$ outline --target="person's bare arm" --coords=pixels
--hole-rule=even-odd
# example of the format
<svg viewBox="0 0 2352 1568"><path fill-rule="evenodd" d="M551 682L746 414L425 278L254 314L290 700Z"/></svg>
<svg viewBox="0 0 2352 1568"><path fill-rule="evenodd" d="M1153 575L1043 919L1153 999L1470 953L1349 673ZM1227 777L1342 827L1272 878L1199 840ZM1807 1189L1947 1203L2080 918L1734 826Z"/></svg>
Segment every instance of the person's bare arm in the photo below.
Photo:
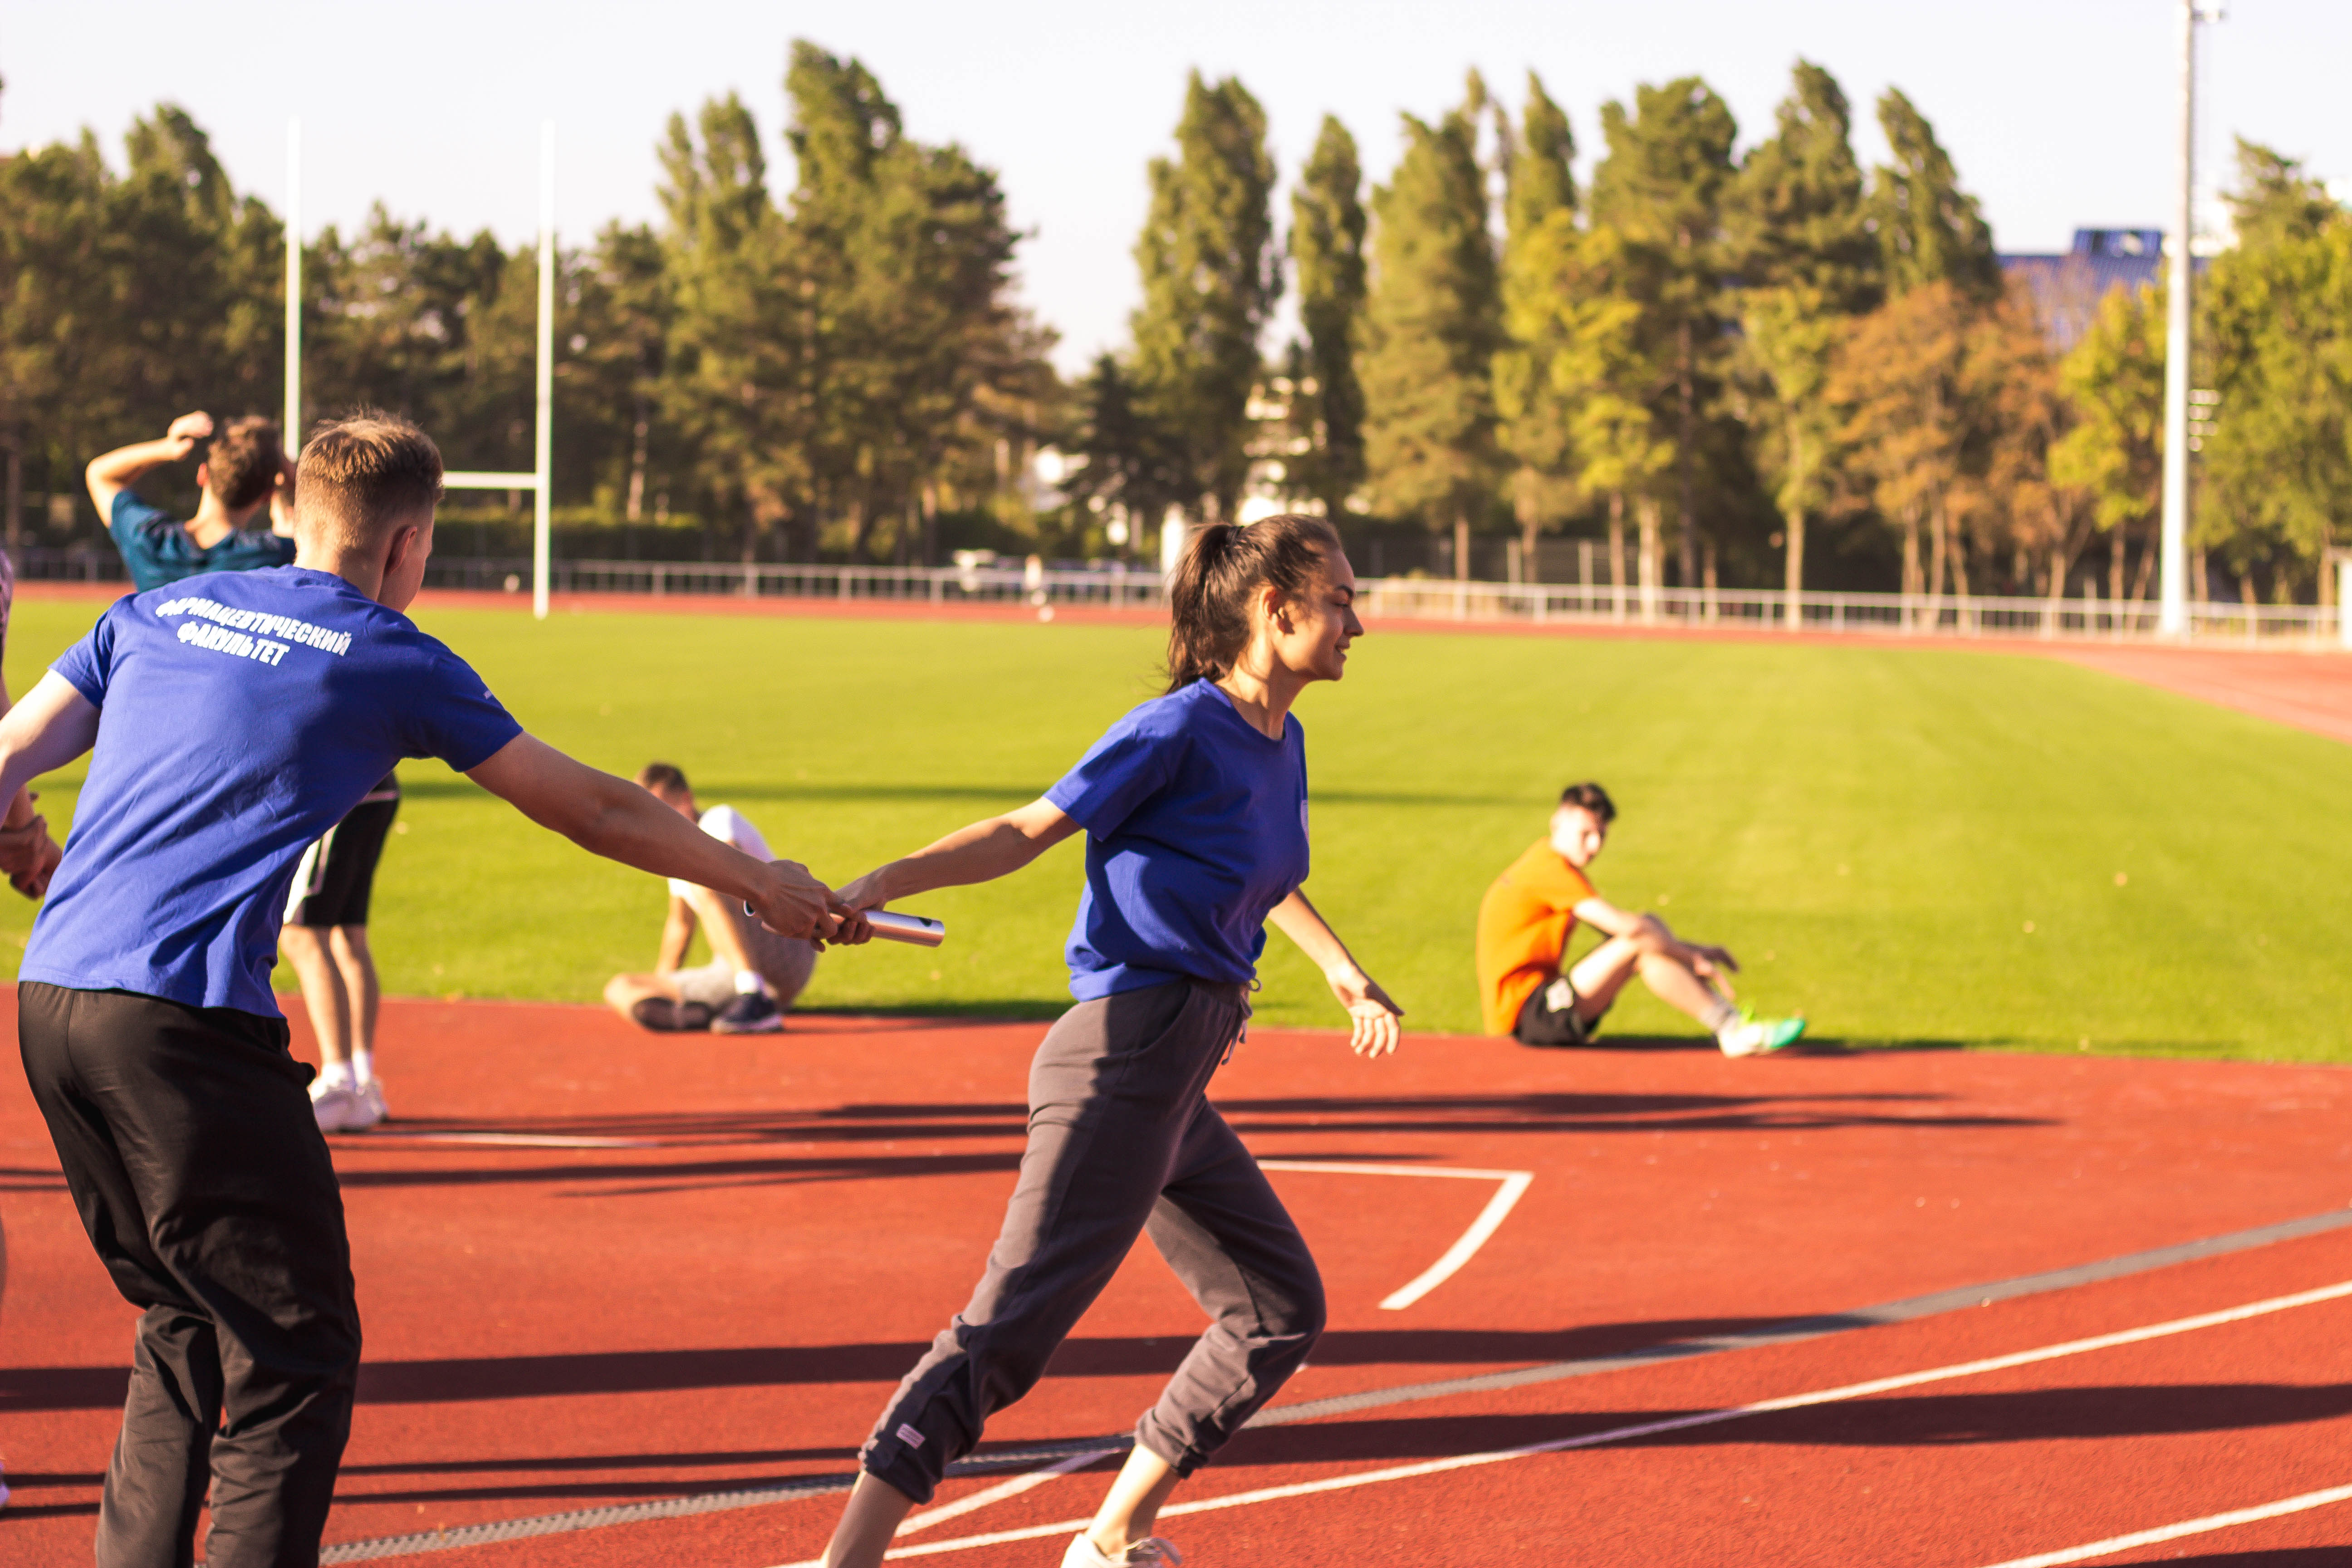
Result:
<svg viewBox="0 0 2352 1568"><path fill-rule="evenodd" d="M1351 1050L1374 1058L1393 1050L1398 1043L1401 1009L1377 983L1370 978L1301 890L1296 890L1268 914L1268 921L1292 941L1318 965L1351 1022Z"/></svg>
<svg viewBox="0 0 2352 1568"><path fill-rule="evenodd" d="M115 497L158 467L187 458L197 442L212 435L214 425L208 414L197 410L174 420L163 438L134 444L100 455L86 467L86 484L103 522L110 522Z"/></svg>
<svg viewBox="0 0 2352 1568"><path fill-rule="evenodd" d="M937 889L986 882L1024 868L1045 850L1079 830L1076 822L1043 798L1010 813L968 826L910 855L878 867L841 889L839 898L847 908L861 910L880 908L894 900Z"/></svg>
<svg viewBox="0 0 2352 1568"><path fill-rule="evenodd" d="M19 787L10 798L5 817L0 817L0 874L5 874L11 886L29 899L42 896L63 852L47 833L46 820L34 810L37 796L27 787ZM0 715L5 715L12 704L4 679L0 679Z"/></svg>
<svg viewBox="0 0 2352 1568"><path fill-rule="evenodd" d="M1654 914L1625 911L1597 896L1577 902L1572 910L1578 920L1612 936L1651 938L1661 951L1681 961L1704 978L1717 978L1740 972L1737 960L1727 949L1709 944L1688 942L1677 937L1663 919Z"/></svg>
<svg viewBox="0 0 2352 1568"><path fill-rule="evenodd" d="M467 773L475 782L513 805L532 821L564 836L593 853L652 873L696 883L751 903L764 924L780 934L820 940L835 936L840 927L832 893L796 862L762 863L704 832L638 785L580 763L534 737L523 733Z"/></svg>
<svg viewBox="0 0 2352 1568"><path fill-rule="evenodd" d="M698 925L697 919L688 900L675 894L671 894L655 970L656 973L666 974L677 972L683 964Z"/></svg>

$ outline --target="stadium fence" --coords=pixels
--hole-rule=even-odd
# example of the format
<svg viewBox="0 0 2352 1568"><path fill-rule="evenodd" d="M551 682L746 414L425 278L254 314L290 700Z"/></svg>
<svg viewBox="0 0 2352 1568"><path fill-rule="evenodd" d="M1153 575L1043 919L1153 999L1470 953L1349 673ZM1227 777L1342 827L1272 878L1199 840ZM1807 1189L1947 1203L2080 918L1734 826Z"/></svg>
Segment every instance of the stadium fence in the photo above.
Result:
<svg viewBox="0 0 2352 1568"><path fill-rule="evenodd" d="M552 592L667 597L726 597L1147 608L1162 603L1160 575L1142 567L1037 568L1004 564L923 568L813 563L560 560L550 563ZM1778 590L1612 587L1596 584L1516 584L1416 577L1360 578L1359 609L1368 619L1402 618L1493 625L1608 625L1669 629L1789 630L1789 595ZM2153 601L1810 591L1799 596L1800 628L1807 632L1979 638L2157 641L2158 607ZM2189 605L2190 639L2208 646L2249 646L2277 649L2352 646L2337 607L2198 602ZM527 558L437 557L427 565L427 587L490 592L526 592L532 564ZM121 582L125 572L111 550L35 546L18 552L17 574L27 580Z"/></svg>

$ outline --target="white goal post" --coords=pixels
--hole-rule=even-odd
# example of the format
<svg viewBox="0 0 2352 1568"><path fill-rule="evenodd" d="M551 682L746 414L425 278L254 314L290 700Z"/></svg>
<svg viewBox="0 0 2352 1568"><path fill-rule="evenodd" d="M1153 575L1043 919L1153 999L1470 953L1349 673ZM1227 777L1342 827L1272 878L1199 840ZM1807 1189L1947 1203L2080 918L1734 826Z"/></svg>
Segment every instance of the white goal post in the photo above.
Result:
<svg viewBox="0 0 2352 1568"><path fill-rule="evenodd" d="M541 121L537 292L534 468L530 471L448 471L443 477L446 489L529 489L534 493L532 604L535 618L545 619L549 611L551 473L552 363L555 249L555 123L551 120ZM285 403L284 428L290 439L299 439L301 425L301 300L300 121L289 119L288 130L288 170Z"/></svg>

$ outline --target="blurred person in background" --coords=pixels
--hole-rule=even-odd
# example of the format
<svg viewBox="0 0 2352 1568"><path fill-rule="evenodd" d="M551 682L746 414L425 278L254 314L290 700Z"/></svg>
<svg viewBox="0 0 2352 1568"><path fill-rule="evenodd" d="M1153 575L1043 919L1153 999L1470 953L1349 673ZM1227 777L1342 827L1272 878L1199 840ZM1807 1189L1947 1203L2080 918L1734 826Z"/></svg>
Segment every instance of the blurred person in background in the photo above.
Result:
<svg viewBox="0 0 2352 1568"><path fill-rule="evenodd" d="M779 936L742 913L740 904L709 889L671 878L667 915L653 972L614 975L603 993L608 1005L640 1026L656 1032L770 1033L782 1029L782 1013L809 984L818 953L810 942ZM668 763L654 762L640 771L635 782L705 832L761 860L772 858L764 837L739 811L724 804L702 811L683 772ZM712 952L711 963L693 968L682 967L698 927L703 931Z"/></svg>

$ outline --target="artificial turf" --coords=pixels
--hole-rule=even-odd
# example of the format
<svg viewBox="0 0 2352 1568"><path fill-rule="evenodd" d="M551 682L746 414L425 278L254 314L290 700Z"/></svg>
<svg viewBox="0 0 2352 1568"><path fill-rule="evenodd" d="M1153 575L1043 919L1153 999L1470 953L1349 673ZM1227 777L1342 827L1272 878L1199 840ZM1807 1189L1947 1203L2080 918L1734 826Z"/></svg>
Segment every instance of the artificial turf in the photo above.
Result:
<svg viewBox="0 0 2352 1568"><path fill-rule="evenodd" d="M1477 1029L1469 934L1486 882L1537 836L1562 783L1601 779L1622 814L1593 875L1603 895L1732 948L1746 964L1742 999L1809 1016L1814 1038L1872 1046L1966 1046L2352 1060L2352 997L2337 977L2352 920L2352 748L2051 660L2002 651L1456 635L1378 630L1357 647L1343 684L1311 689L1297 710L1307 730L1315 865L1308 893L1422 1030ZM505 609L429 610L419 620L471 660L530 730L593 763L625 774L656 756L684 767L705 804L734 803L785 853L835 883L963 823L1034 798L1126 708L1151 694L1160 636L1150 628L561 611L543 625ZM554 838L436 762L404 765L405 801L377 884L371 935L392 994L593 1000L610 973L651 967L663 905L661 885ZM1081 864L1076 840L1000 884L930 894L908 906L948 921L948 945L931 952L879 945L824 957L804 1006L1047 1016L1067 1002L1060 960ZM100 606L37 599L18 605L6 657L10 689L21 692ZM1272 1023L1329 1026L1340 1017L1319 980L1278 934L1270 938L1258 1016ZM1633 994L1608 1022L1618 1037L1696 1035L1682 1016ZM78 766L42 785L53 828L68 821ZM11 963L29 928L30 908L11 897L0 909Z"/></svg>

